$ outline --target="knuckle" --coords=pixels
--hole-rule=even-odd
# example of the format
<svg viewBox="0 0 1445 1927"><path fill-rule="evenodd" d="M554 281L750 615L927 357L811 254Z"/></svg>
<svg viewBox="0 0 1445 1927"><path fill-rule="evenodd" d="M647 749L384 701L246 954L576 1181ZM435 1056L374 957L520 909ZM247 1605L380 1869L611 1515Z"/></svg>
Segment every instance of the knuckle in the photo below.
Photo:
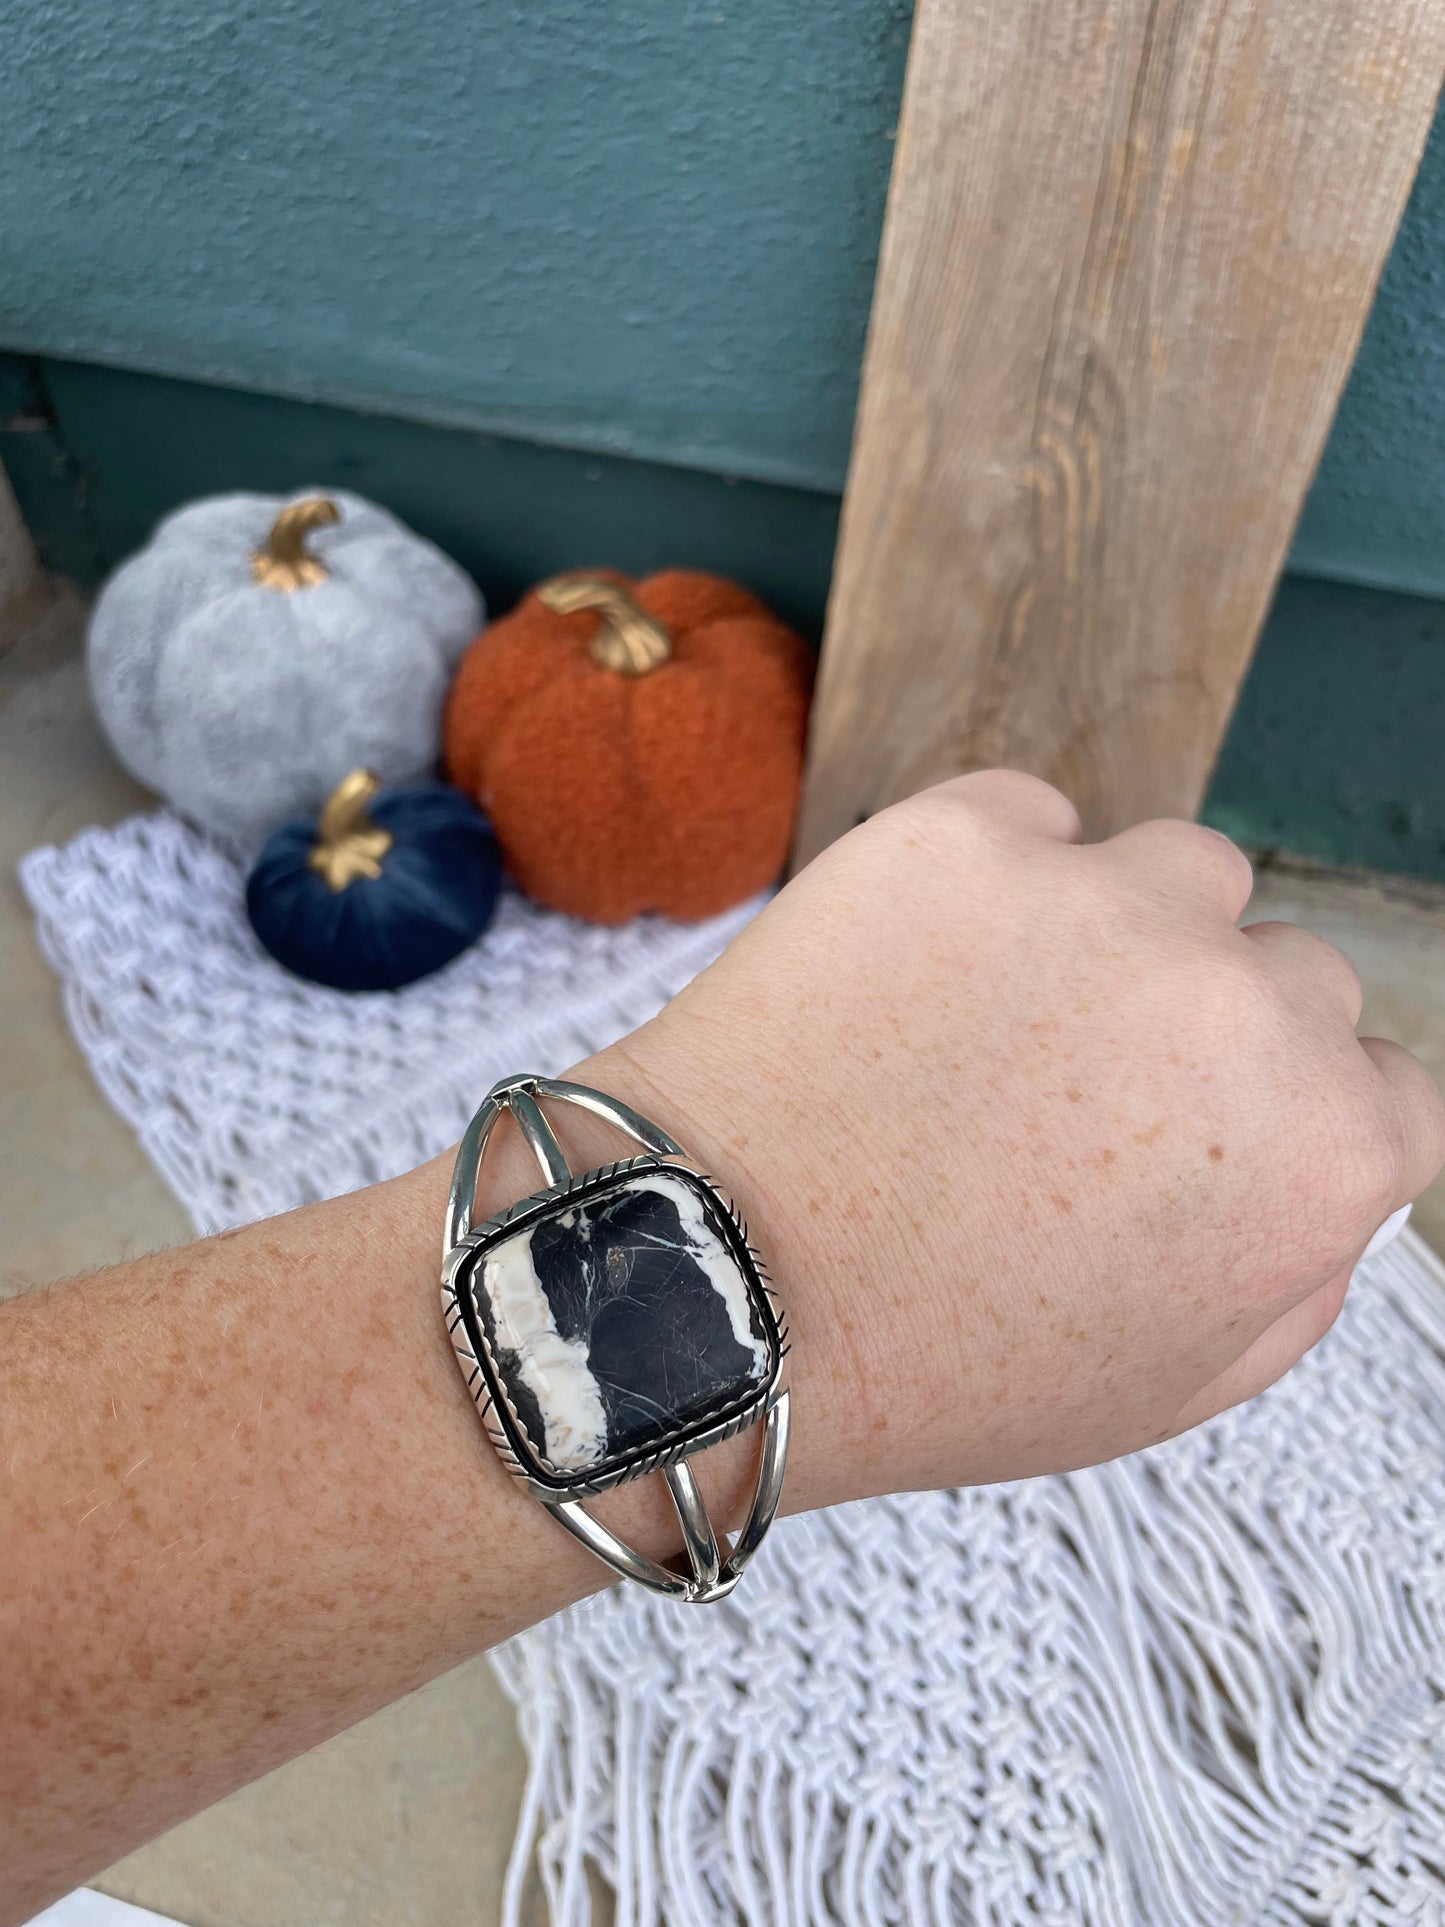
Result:
<svg viewBox="0 0 1445 1927"><path fill-rule="evenodd" d="M970 808L952 805L933 788L901 800L869 819L864 827L871 835L898 839L907 845L947 851L957 847L978 813Z"/></svg>
<svg viewBox="0 0 1445 1927"><path fill-rule="evenodd" d="M1268 919L1245 925L1243 934L1257 947L1285 1003L1320 1014L1315 992L1324 992L1336 999L1354 1023L1364 1002L1360 977L1348 957L1320 934L1291 920Z"/></svg>
<svg viewBox="0 0 1445 1927"><path fill-rule="evenodd" d="M1247 950L1232 946L1216 949L1197 965L1192 992L1193 1007L1216 1022L1230 1046L1255 1050L1269 1047L1280 1034L1282 1018L1276 987Z"/></svg>
<svg viewBox="0 0 1445 1927"><path fill-rule="evenodd" d="M1229 837L1207 825L1183 819L1161 818L1138 825L1134 832L1124 832L1126 841L1133 836L1140 859L1152 864L1171 863L1195 877L1202 872L1214 875L1227 893L1247 899L1254 882L1253 866L1242 850Z"/></svg>
<svg viewBox="0 0 1445 1927"><path fill-rule="evenodd" d="M915 795L878 812L832 848L846 851L870 887L888 887L895 890L930 877L954 881L990 869L992 832L984 818L941 800L931 791Z"/></svg>
<svg viewBox="0 0 1445 1927"><path fill-rule="evenodd" d="M1290 923L1284 927L1294 933L1293 940L1300 944L1302 951L1312 954L1317 963L1335 973L1342 985L1357 991L1360 989L1360 980L1355 967L1345 953L1319 933L1304 925Z"/></svg>
<svg viewBox="0 0 1445 1927"><path fill-rule="evenodd" d="M1438 1170L1445 1162L1445 1096L1428 1074L1419 1081L1419 1116L1422 1139L1426 1147L1426 1157Z"/></svg>
<svg viewBox="0 0 1445 1927"><path fill-rule="evenodd" d="M1348 1206L1366 1234L1373 1232L1394 1206L1400 1176L1401 1152L1397 1136L1385 1120L1376 1120L1344 1134L1338 1150L1337 1180L1341 1202Z"/></svg>
<svg viewBox="0 0 1445 1927"><path fill-rule="evenodd" d="M1024 771L1007 768L996 768L970 773L943 787L942 793L955 807L962 806L990 824L1017 826L1022 821L1057 835L1074 835L1079 829L1078 812L1064 793L1044 779Z"/></svg>
<svg viewBox="0 0 1445 1927"><path fill-rule="evenodd" d="M1305 934L1318 946L1318 954L1322 962L1333 971L1342 987L1357 1001L1362 1001L1363 987L1358 971L1349 957L1335 945L1317 932L1306 930Z"/></svg>
<svg viewBox="0 0 1445 1927"><path fill-rule="evenodd" d="M1190 825L1204 840L1202 850L1242 892L1246 899L1253 889L1255 877L1253 865L1243 850L1224 834L1206 825Z"/></svg>
<svg viewBox="0 0 1445 1927"><path fill-rule="evenodd" d="M959 794L974 793L982 802L1015 800L1067 806L1067 800L1059 790L1044 779L1017 769L1000 767L971 773L958 781Z"/></svg>

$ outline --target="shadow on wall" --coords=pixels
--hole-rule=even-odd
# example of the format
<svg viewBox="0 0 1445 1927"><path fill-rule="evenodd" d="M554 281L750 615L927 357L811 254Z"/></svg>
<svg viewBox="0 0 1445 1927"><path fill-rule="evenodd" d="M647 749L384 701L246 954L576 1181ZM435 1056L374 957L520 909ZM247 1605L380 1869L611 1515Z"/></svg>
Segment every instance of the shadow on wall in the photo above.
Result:
<svg viewBox="0 0 1445 1927"><path fill-rule="evenodd" d="M839 506L837 497L611 457L598 457L332 408L75 364L0 355L0 453L48 566L92 588L109 567L141 544L162 514L193 496L239 487L281 491L308 484L349 488L383 501L465 564L499 613L531 582L562 567L610 562L633 573L680 561L744 579L816 644L821 633ZM1206 819L1245 842L1317 858L1445 879L1445 602L1294 576L1283 580L1206 802Z"/></svg>
<svg viewBox="0 0 1445 1927"><path fill-rule="evenodd" d="M493 608L502 611L532 582L561 568L610 564L634 574L681 561L745 580L815 644L820 636L839 507L835 494L739 481L706 472L583 453L190 382L0 353L0 454L48 567L89 589L147 537L161 516L190 498L233 488L283 492L310 485L345 488L382 502L468 568Z"/></svg>

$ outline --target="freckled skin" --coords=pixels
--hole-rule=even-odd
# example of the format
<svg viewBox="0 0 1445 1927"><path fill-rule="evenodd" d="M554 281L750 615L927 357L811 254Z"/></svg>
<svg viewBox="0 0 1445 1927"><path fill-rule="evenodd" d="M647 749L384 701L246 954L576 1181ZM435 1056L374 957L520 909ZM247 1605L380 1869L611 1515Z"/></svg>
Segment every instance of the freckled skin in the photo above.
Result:
<svg viewBox="0 0 1445 1927"><path fill-rule="evenodd" d="M790 1311L796 1420L785 1505L798 1510L877 1492L1012 1477L1100 1460L1166 1436L1263 1387L1326 1330L1355 1257L1389 1210L1425 1185L1445 1157L1445 1116L1424 1072L1401 1052L1353 1040L1359 993L1345 962L1314 940L1238 932L1248 868L1224 840L1186 825L1150 825L1082 849L1064 799L1031 779L996 773L964 779L882 813L820 858L660 1019L572 1073L658 1118L738 1198ZM0 1320L0 1927L22 1920L141 1841L462 1659L605 1583L608 1576L507 1479L479 1428L440 1321L436 1267L449 1159L370 1191L11 1301ZM679 1550L676 1518L655 1478L596 1502L603 1520L657 1557ZM757 1438L743 1435L698 1463L715 1518L736 1521L750 1485ZM534 1189L530 1156L506 1133L481 1201L486 1210ZM563 1124L575 1169L616 1157L618 1141L593 1119Z"/></svg>

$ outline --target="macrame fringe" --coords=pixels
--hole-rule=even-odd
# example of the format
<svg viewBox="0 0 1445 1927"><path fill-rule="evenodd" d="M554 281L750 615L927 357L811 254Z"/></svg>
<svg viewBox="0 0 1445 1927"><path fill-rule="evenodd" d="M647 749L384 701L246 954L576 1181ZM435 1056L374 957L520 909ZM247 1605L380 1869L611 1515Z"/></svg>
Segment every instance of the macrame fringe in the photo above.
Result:
<svg viewBox="0 0 1445 1927"><path fill-rule="evenodd" d="M503 1919L514 1927L530 1860L539 1864L554 1927L589 1927L588 1860L615 1891L617 1927L825 1926L1170 1927L1445 1924L1445 1271L1408 1233L1364 1272L1334 1334L1279 1388L1195 1434L1107 1467L1000 1488L879 1500L782 1524L752 1573L747 1597L700 1613L618 1591L525 1635L496 1656L497 1670L521 1711L532 1768Z"/></svg>

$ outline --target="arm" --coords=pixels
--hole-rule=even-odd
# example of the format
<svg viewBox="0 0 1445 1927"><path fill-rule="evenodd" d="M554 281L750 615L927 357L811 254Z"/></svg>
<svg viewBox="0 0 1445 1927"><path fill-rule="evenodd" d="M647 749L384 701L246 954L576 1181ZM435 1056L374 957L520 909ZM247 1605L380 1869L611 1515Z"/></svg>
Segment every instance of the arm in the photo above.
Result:
<svg viewBox="0 0 1445 1927"><path fill-rule="evenodd" d="M1224 839L1184 825L1148 825L1085 849L1065 800L1028 778L970 777L886 812L819 859L658 1021L569 1074L614 1093L671 1129L740 1200L785 1294L793 1329L794 1445L784 1503L793 1511L875 1492L1024 1475L1103 1459L1163 1437L1267 1385L1329 1326L1359 1251L1389 1210L1421 1189L1445 1157L1445 1118L1429 1078L1403 1051L1353 1038L1359 991L1347 963L1317 939L1273 925L1239 933L1248 866ZM437 1312L437 1265L449 1159L367 1192L31 1295L0 1310L0 1439L8 1478L0 1510L0 1920L19 1920L123 1851L467 1656L605 1583L608 1576L511 1483L485 1444ZM676 1518L655 1479L599 1502L609 1524L658 1557L676 1549ZM746 1434L697 1463L720 1520L745 1498L757 1437ZM535 1189L535 1167L508 1143L483 1195L486 1209ZM616 1155L615 1138L584 1120L566 1142L575 1166Z"/></svg>

